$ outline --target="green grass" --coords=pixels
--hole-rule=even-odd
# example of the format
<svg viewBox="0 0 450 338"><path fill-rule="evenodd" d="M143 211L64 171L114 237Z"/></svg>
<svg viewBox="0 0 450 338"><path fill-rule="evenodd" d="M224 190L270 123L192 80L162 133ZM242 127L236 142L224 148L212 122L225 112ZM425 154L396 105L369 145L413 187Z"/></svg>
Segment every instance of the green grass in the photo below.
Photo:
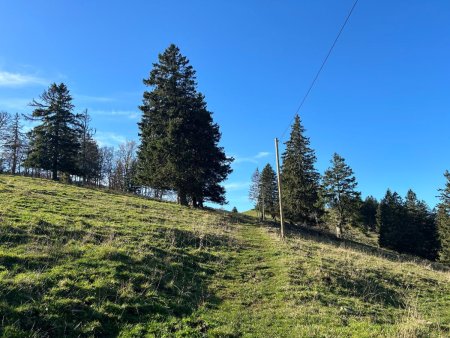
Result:
<svg viewBox="0 0 450 338"><path fill-rule="evenodd" d="M5 176L0 177L0 334L6 337L35 336L210 337L446 337L450 335L450 276L448 272L435 270L432 265L377 254L377 249L367 250L309 232L290 232L288 241L280 242L276 228L258 224L252 217L221 212L195 210L170 203L155 202L136 197L74 187L43 180Z"/></svg>

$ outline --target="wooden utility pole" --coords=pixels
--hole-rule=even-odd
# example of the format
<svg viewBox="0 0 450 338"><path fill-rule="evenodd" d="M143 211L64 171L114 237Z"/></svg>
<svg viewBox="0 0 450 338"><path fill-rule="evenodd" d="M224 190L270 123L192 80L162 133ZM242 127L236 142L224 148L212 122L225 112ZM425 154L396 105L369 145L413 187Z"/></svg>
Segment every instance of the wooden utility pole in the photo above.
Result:
<svg viewBox="0 0 450 338"><path fill-rule="evenodd" d="M277 172L278 191L279 197L280 221L281 237L283 240L284 238L284 220L283 216L282 199L282 191L280 173L279 157L278 148L278 140L279 139L275 138L276 162Z"/></svg>

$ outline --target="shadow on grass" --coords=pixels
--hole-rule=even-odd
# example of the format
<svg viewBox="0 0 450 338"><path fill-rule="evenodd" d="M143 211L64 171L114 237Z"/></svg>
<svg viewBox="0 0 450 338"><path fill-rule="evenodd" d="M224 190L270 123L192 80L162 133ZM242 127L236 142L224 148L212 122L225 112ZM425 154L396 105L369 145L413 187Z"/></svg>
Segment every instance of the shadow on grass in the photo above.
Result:
<svg viewBox="0 0 450 338"><path fill-rule="evenodd" d="M394 262L410 262L420 264L429 267L434 270L439 271L448 272L450 271L450 267L440 263L427 260L419 257L406 254L401 254L387 249L376 247L349 239L342 238L338 238L333 234L325 230L317 228L313 228L299 225L285 224L286 237L299 237L317 242L335 246L336 247L354 250L365 254L384 258ZM274 231L279 232L279 224L275 222L267 222L266 224Z"/></svg>
<svg viewBox="0 0 450 338"><path fill-rule="evenodd" d="M6 272L6 278L0 279L0 309L3 327L0 333L4 335L13 329L14 335L59 336L117 336L124 327L138 324L145 325L151 321L164 322L189 316L202 305L217 306L220 301L208 288L211 277L221 268L222 261L210 251L234 245L229 236L202 234L180 229L160 228L153 232L129 237L134 243L125 250L122 246L128 239L116 236L117 242L100 242L105 236L98 236L99 243L88 245L81 256L74 246L73 256L67 252L75 242L71 242L66 246L64 255L58 254L51 258L0 256L0 272ZM80 241L87 236L89 229L72 231L47 223L40 223L33 228L23 232L16 229L15 235L23 234L24 238L16 243L31 245L37 239L44 237L52 241L68 243L70 239L78 240L77 245L85 245Z"/></svg>

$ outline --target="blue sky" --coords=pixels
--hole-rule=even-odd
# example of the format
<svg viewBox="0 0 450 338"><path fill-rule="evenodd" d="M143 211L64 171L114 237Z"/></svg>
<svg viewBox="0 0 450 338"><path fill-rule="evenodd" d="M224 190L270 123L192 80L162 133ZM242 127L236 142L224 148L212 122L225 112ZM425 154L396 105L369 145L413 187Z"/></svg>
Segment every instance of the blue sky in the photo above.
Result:
<svg viewBox="0 0 450 338"><path fill-rule="evenodd" d="M248 188L251 174L257 166L261 168L268 162L274 165L274 139L284 132L354 0L286 1L88 1L0 1L0 109L12 112L31 112L26 103L38 97L51 82L65 82L73 94L77 110L89 108L100 144L115 145L127 139L137 139L137 123L140 118L139 105L145 88L142 82L160 53L171 43L177 44L197 71L198 89L205 94L207 103L222 131L222 144L228 154L235 157L234 171L226 183L230 208L249 209ZM404 195L410 187L433 207L436 202L437 189L444 186L443 173L450 165L450 2L409 0L387 1L360 0L348 24L300 114L318 158L317 167L321 173L327 168L334 151L342 155L355 172L363 196L382 197L388 187Z"/></svg>

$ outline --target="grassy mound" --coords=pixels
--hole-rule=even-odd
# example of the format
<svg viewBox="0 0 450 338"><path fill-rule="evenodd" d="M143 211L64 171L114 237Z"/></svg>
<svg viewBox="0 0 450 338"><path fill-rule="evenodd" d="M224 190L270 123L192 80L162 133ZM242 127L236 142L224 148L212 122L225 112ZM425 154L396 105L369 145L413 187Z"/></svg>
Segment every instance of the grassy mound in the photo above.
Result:
<svg viewBox="0 0 450 338"><path fill-rule="evenodd" d="M450 336L450 276L448 272L432 270L432 266L385 257L356 248L342 247L342 243L309 234L290 233L287 242L280 242L274 228L257 224L249 216L237 216L219 212L197 210L135 197L70 186L43 180L0 175L0 332L1 336L46 336L199 337L339 337Z"/></svg>

